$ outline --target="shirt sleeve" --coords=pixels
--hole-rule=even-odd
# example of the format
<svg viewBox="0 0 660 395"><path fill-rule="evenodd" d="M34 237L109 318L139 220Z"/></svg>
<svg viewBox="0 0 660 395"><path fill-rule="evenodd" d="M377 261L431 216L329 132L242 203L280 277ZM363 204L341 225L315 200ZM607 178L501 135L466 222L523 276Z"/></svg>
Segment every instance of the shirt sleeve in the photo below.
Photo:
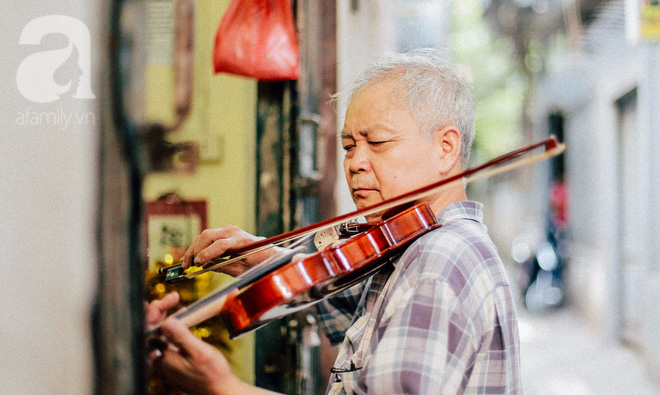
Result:
<svg viewBox="0 0 660 395"><path fill-rule="evenodd" d="M358 379L358 388L371 393L461 393L466 384L465 372L469 375L470 367L474 362L476 351L474 335L474 326L449 284L436 278L422 278L414 287L408 290L394 308L392 314L381 322L371 344L377 344Z"/></svg>
<svg viewBox="0 0 660 395"><path fill-rule="evenodd" d="M321 327L327 337L333 345L339 344L343 341L346 331L350 326L356 311L358 305L366 286L366 280L351 287L315 304Z"/></svg>

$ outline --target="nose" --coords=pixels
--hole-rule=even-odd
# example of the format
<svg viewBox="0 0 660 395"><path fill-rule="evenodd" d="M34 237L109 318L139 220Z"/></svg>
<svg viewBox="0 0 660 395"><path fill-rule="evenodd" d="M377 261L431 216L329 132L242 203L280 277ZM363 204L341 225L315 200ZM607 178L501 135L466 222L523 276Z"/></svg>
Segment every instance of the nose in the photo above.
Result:
<svg viewBox="0 0 660 395"><path fill-rule="evenodd" d="M370 171L371 166L369 158L369 151L367 146L360 144L358 144L350 155L346 157L347 164L347 168L350 173L357 173L366 171Z"/></svg>

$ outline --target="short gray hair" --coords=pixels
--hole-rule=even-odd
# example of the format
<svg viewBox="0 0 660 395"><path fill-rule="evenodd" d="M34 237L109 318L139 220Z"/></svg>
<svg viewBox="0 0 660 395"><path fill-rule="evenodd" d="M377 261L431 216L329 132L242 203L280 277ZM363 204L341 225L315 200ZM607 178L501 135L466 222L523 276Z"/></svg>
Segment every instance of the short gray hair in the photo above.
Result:
<svg viewBox="0 0 660 395"><path fill-rule="evenodd" d="M430 136L433 132L451 124L457 127L461 134L461 165L467 167L472 143L475 133L476 106L472 87L466 80L457 74L446 52L435 49L419 49L406 53L389 55L384 61L371 64L348 88L349 100L359 91L371 85L391 78L396 81L393 90L401 89L409 103L409 111L419 124L422 132Z"/></svg>

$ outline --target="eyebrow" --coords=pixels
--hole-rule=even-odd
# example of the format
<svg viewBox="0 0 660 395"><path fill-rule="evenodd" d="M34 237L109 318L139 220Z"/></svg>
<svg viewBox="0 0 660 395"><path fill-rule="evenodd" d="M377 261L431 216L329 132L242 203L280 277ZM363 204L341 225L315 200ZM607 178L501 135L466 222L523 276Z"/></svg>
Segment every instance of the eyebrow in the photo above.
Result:
<svg viewBox="0 0 660 395"><path fill-rule="evenodd" d="M362 136L368 136L369 133L378 130L376 129L381 130L387 132L392 133L392 129L381 123L377 123L373 125L372 125L365 129L360 130L359 129L358 134ZM342 130L339 135L340 138L353 138L352 134L349 133Z"/></svg>
<svg viewBox="0 0 660 395"><path fill-rule="evenodd" d="M353 135L347 132L343 131L339 134L339 138L342 139L346 138L347 139L353 139ZM361 130L357 133L362 136L367 136L369 132L369 130Z"/></svg>

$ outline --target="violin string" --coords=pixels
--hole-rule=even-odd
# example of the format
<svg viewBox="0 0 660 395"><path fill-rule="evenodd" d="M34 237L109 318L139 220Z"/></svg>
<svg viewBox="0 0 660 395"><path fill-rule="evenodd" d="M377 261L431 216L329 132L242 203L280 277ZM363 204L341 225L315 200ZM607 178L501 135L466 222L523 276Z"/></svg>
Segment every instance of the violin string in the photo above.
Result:
<svg viewBox="0 0 660 395"><path fill-rule="evenodd" d="M256 265L251 268L237 277L245 277L249 276L253 273L258 271L267 266L274 261L280 258L281 254L277 254L267 259L267 260ZM306 250L306 247L300 245L310 240L309 236L305 241L302 236L300 239L288 246L288 250L294 250L298 252L302 252Z"/></svg>
<svg viewBox="0 0 660 395"><path fill-rule="evenodd" d="M214 271L233 263L243 260L247 257L266 250L283 244L288 241L295 240L292 244L287 247L290 249L305 242L303 238L307 237L308 241L311 236L311 232L309 232L275 243L252 250L238 256L230 258L213 258L210 262L221 260L219 263L191 273L186 274L184 277L190 279L194 278L209 271ZM256 267L262 265L265 261L255 266Z"/></svg>
<svg viewBox="0 0 660 395"><path fill-rule="evenodd" d="M226 298L228 291L235 288L240 288L244 280L254 276L256 278L250 280L248 285L257 280L260 276L269 273L268 267L275 262L282 263L280 260L286 257L293 259L294 255L302 252L307 248L301 245L299 245L310 240L305 240L301 237L296 242L289 246L286 252L279 254L275 254L234 278L228 283L211 294L197 301L190 305L185 309L175 314L177 319L184 320L189 327L198 323L207 318L208 313L204 311L212 311L216 314L221 310ZM277 269L280 266L275 266L273 270Z"/></svg>

